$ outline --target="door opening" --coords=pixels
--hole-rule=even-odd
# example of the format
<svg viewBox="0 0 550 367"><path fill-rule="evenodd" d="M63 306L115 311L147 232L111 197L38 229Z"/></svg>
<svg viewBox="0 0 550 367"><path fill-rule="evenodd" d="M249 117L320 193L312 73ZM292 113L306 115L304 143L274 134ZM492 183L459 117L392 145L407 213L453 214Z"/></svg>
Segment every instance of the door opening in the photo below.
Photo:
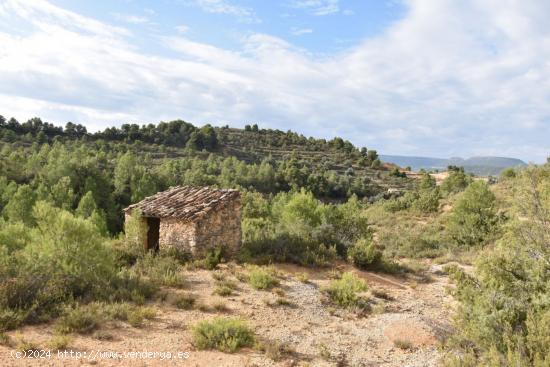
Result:
<svg viewBox="0 0 550 367"><path fill-rule="evenodd" d="M146 250L151 250L155 251L155 252L159 250L159 238L160 222L160 218L148 217L147 220L148 229L147 236L147 245Z"/></svg>

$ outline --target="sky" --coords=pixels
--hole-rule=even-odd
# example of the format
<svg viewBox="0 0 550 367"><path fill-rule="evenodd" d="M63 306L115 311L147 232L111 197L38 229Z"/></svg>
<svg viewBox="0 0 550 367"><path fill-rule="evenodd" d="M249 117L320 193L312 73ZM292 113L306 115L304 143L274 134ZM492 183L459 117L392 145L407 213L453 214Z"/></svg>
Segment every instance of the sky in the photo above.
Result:
<svg viewBox="0 0 550 367"><path fill-rule="evenodd" d="M550 27L550 2L545 0L303 0L258 1L248 0L0 0L0 115L24 121L35 116L63 126L67 121L84 124L91 132L125 123L145 123L182 119L200 126L207 123L239 127L256 122L260 127L294 131L323 139L339 136L384 154L444 157L487 155L516 157L539 164L550 154Z"/></svg>

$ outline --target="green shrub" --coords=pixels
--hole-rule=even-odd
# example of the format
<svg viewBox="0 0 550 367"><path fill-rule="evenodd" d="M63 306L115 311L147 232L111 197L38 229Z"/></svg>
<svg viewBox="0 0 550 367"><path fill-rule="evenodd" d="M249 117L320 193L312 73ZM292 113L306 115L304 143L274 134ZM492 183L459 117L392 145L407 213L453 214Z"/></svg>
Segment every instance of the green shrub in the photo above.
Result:
<svg viewBox="0 0 550 367"><path fill-rule="evenodd" d="M496 199L494 195L487 184L481 181L476 181L469 185L462 195L455 204L449 221L448 230L448 235L460 246L474 246L483 244L492 237L497 229L497 225L499 219L496 212Z"/></svg>
<svg viewBox="0 0 550 367"><path fill-rule="evenodd" d="M165 286L179 288L185 287L185 279L183 273L183 269L180 263L175 259L171 257L163 257L150 253L149 253L138 259L133 268L139 275L147 277L155 284L161 286Z"/></svg>
<svg viewBox="0 0 550 367"><path fill-rule="evenodd" d="M44 202L39 202L34 206L33 214L36 219L37 225L36 240L27 246L24 251L36 264L47 264L47 270L44 274L57 275L71 278L71 293L76 296L93 293L98 294L109 292L109 282L115 275L115 268L110 254L104 244L104 240L94 224L87 220L76 217L68 211L57 209Z"/></svg>
<svg viewBox="0 0 550 367"><path fill-rule="evenodd" d="M10 347L12 343L12 341L9 335L3 332L0 332L0 345Z"/></svg>
<svg viewBox="0 0 550 367"><path fill-rule="evenodd" d="M500 179L503 180L513 179L513 178L517 177L516 170L515 172L514 168L509 167L511 168L507 168L501 171L500 175Z"/></svg>
<svg viewBox="0 0 550 367"><path fill-rule="evenodd" d="M18 250L22 250L25 246L31 242L31 233L26 226L22 223L5 223L0 217L0 244L6 248L8 255Z"/></svg>
<svg viewBox="0 0 550 367"><path fill-rule="evenodd" d="M202 259L195 260L192 266L205 269L209 270L213 270L224 260L223 247L219 246L218 247L208 250Z"/></svg>
<svg viewBox="0 0 550 367"><path fill-rule="evenodd" d="M105 304L102 308L102 312L110 319L122 321L128 321L128 315L133 312L136 308L136 306L128 303L119 303Z"/></svg>
<svg viewBox="0 0 550 367"><path fill-rule="evenodd" d="M14 329L20 326L24 321L26 317L26 313L20 310L15 310L2 308L0 311L0 331L6 331Z"/></svg>
<svg viewBox="0 0 550 367"><path fill-rule="evenodd" d="M466 175L463 167L449 167L449 176L441 183L440 187L443 192L448 195L460 192L466 189L473 181L471 177Z"/></svg>
<svg viewBox="0 0 550 367"><path fill-rule="evenodd" d="M124 301L131 301L139 304L143 304L145 300L150 298L159 290L159 285L154 283L149 279L144 276L134 268L130 269L124 267L111 282L112 288L112 292L107 299L117 302Z"/></svg>
<svg viewBox="0 0 550 367"><path fill-rule="evenodd" d="M136 327L141 327L145 318L143 314L139 311L135 311L128 314L127 322L132 326L138 328Z"/></svg>
<svg viewBox="0 0 550 367"><path fill-rule="evenodd" d="M367 219L363 212L363 206L354 195L343 205L324 204L318 200L309 192L303 190L299 192L279 193L270 201L265 200L260 211L256 208L245 211L250 213L251 217L243 216L243 246L240 256L242 261L266 264L272 262L290 262L306 265L326 265L334 261L337 256L344 256L347 248L353 244L356 240L370 233Z"/></svg>
<svg viewBox="0 0 550 367"><path fill-rule="evenodd" d="M386 201L384 205L385 210L393 213L404 210L411 209L411 208L421 213L429 213L436 212L439 207L440 193L439 189L436 185L435 179L425 172L414 190L406 192L403 196Z"/></svg>
<svg viewBox="0 0 550 367"><path fill-rule="evenodd" d="M138 209L133 209L125 222L124 230L125 234L122 251L128 253L137 255L137 257L141 257L146 253L145 246L148 228L147 223L143 218L141 211Z"/></svg>
<svg viewBox="0 0 550 367"><path fill-rule="evenodd" d="M402 196L397 198L391 199L385 202L384 207L386 211L393 213L411 208L414 202L418 196L416 192L412 191L408 191Z"/></svg>
<svg viewBox="0 0 550 367"><path fill-rule="evenodd" d="M253 346L254 342L254 333L244 321L237 319L231 319L219 317L210 320L204 320L195 325L192 330L193 334L193 342L196 347L200 349L216 349L225 352L233 352L240 348Z"/></svg>
<svg viewBox="0 0 550 367"><path fill-rule="evenodd" d="M60 350L66 350L70 343L71 343L72 339L70 336L64 335L55 335L48 343L48 347L55 351Z"/></svg>
<svg viewBox="0 0 550 367"><path fill-rule="evenodd" d="M180 309L189 310L193 308L196 302L196 297L193 297L195 296L188 294L184 294L186 295L179 296L174 303L176 307Z"/></svg>
<svg viewBox="0 0 550 367"><path fill-rule="evenodd" d="M412 204L412 208L422 213L430 213L437 212L439 206L440 194L439 190L436 186L435 188L429 189L420 190L416 199Z"/></svg>
<svg viewBox="0 0 550 367"><path fill-rule="evenodd" d="M358 294L358 293L366 291L368 287L365 281L359 278L354 274L350 272L342 273L342 277L338 280L332 281L329 287L324 290L328 295L331 301L337 305L344 308L352 308L358 306L360 306L363 300Z"/></svg>
<svg viewBox="0 0 550 367"><path fill-rule="evenodd" d="M248 280L249 284L255 289L264 290L269 289L279 284L279 280L275 277L273 269L264 267L255 266L251 266L249 269Z"/></svg>
<svg viewBox="0 0 550 367"><path fill-rule="evenodd" d="M27 340L22 337L19 337L17 341L16 350L20 351L21 352L25 352L29 353L41 350L41 349L37 342L31 340Z"/></svg>
<svg viewBox="0 0 550 367"><path fill-rule="evenodd" d="M513 210L518 218L507 225L503 236L497 243L495 248L488 248L478 255L474 273L467 273L457 267L448 267L447 270L456 286L451 291L458 304L454 321L455 330L448 343L451 349L448 366L550 366L550 310L549 306L550 282L550 234L548 230L548 214L550 210L550 164L538 167L529 167L521 171L516 179L512 181L514 197ZM480 186L475 192L485 192L485 186ZM480 208L493 207L486 204ZM486 199L479 198L484 204Z"/></svg>
<svg viewBox="0 0 550 367"><path fill-rule="evenodd" d="M97 329L103 320L98 304L91 304L87 305L82 305L66 309L64 315L57 320L55 327L56 331L62 334L67 334L75 332L82 334L87 334L92 332Z"/></svg>
<svg viewBox="0 0 550 367"><path fill-rule="evenodd" d="M218 285L215 289L213 293L214 294L224 297L225 297L229 296L233 294L233 289L227 286L223 285Z"/></svg>
<svg viewBox="0 0 550 367"><path fill-rule="evenodd" d="M360 239L348 251L348 257L351 262L356 266L363 269L375 269L380 267L382 259L382 252L376 248L374 244L371 239Z"/></svg>
<svg viewBox="0 0 550 367"><path fill-rule="evenodd" d="M191 260L192 256L189 252L178 248L179 247L173 246L171 246L159 252L159 255L163 257L168 257L173 259L177 261L182 265L186 264L187 263Z"/></svg>

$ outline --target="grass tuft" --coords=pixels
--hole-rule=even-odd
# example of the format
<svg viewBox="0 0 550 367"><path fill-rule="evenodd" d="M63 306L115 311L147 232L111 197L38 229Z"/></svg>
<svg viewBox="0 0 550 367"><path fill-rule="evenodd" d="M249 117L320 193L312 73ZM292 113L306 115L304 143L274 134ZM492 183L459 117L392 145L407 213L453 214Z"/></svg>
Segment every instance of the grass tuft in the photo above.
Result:
<svg viewBox="0 0 550 367"><path fill-rule="evenodd" d="M59 333L64 334L74 333L87 334L92 332L98 328L103 319L102 315L101 315L97 304L91 304L87 305L81 305L74 308L67 308L63 316L58 319L55 326L55 330Z"/></svg>
<svg viewBox="0 0 550 367"><path fill-rule="evenodd" d="M260 290L264 290L272 288L278 285L279 283L278 279L276 278L274 270L272 268L256 266L251 266L249 271L248 280L249 284L254 288Z"/></svg>
<svg viewBox="0 0 550 367"><path fill-rule="evenodd" d="M365 299L358 294L358 293L366 291L368 287L365 281L359 278L354 274L350 272L345 272L340 279L332 281L329 287L324 290L326 292L333 303L343 308L354 308L360 306L364 303Z"/></svg>
<svg viewBox="0 0 550 367"><path fill-rule="evenodd" d="M234 352L243 347L251 347L254 343L254 333L243 320L218 317L213 319L201 321L193 327L193 342L196 347L200 349L216 349L225 352Z"/></svg>
<svg viewBox="0 0 550 367"><path fill-rule="evenodd" d="M404 350L411 350L413 349L413 345L410 341L402 339L397 339L393 341L393 344L398 348Z"/></svg>
<svg viewBox="0 0 550 367"><path fill-rule="evenodd" d="M186 294L179 297L175 300L174 304L177 308L185 310L189 310L193 308L195 306L196 302L196 297L192 295L188 294Z"/></svg>
<svg viewBox="0 0 550 367"><path fill-rule="evenodd" d="M48 346L50 348L55 351L60 350L66 350L73 339L70 336L66 335L56 335L49 341Z"/></svg>

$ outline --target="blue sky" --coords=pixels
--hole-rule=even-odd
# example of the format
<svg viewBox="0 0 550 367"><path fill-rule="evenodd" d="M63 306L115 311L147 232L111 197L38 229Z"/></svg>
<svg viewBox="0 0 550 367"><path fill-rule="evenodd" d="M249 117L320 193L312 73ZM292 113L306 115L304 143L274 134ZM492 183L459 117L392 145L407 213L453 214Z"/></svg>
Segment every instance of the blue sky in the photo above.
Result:
<svg viewBox="0 0 550 367"><path fill-rule="evenodd" d="M243 37L255 33L263 33L289 40L294 45L321 56L344 50L366 38L380 33L404 13L404 5L396 1L374 0L336 1L326 0L294 0L270 1L234 0L230 1L210 0L197 1L191 0L166 0L154 1L132 0L100 0L96 1L72 0L53 0L52 4L107 22L127 27L142 39L139 43L143 50L149 52L153 49L161 53L167 49L155 48L156 37L160 35L177 35L182 33L196 41L227 49L239 50Z"/></svg>
<svg viewBox="0 0 550 367"><path fill-rule="evenodd" d="M85 124L92 131L128 122L142 123L181 118L199 125L208 123L241 127L249 123L321 137L341 136L360 146L377 149L380 153L445 157L483 155L511 156L541 163L549 153L550 116L550 26L545 16L550 13L550 3L542 0L297 0L266 1L240 0L32 0L0 0L0 114L22 120L35 116L60 124L71 121Z"/></svg>

